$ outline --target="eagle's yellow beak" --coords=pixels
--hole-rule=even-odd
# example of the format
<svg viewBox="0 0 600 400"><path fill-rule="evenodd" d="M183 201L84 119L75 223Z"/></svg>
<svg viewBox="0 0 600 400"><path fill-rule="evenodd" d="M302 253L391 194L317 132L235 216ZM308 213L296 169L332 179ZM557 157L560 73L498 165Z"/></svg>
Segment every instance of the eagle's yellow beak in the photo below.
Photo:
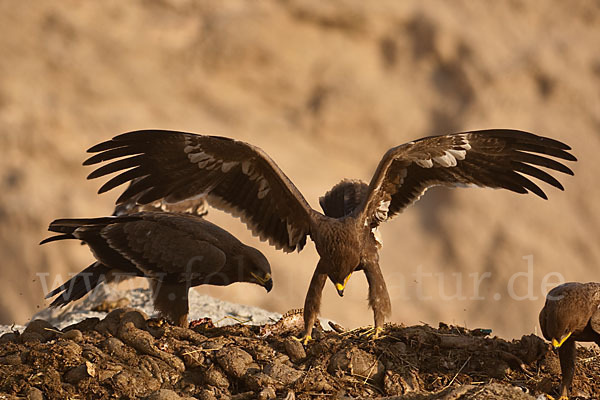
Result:
<svg viewBox="0 0 600 400"><path fill-rule="evenodd" d="M269 293L272 288L273 284L270 273L266 273L264 277L260 277L260 276L252 272L249 273L256 279L257 283L264 287Z"/></svg>
<svg viewBox="0 0 600 400"><path fill-rule="evenodd" d="M552 344L554 348L560 348L569 337L571 336L572 332L570 332L567 334L562 338L561 338L560 342L553 338L552 340Z"/></svg>
<svg viewBox="0 0 600 400"><path fill-rule="evenodd" d="M343 296L344 289L351 275L350 273L344 280L344 282L343 284L337 283L335 285L336 288L340 297L344 297Z"/></svg>

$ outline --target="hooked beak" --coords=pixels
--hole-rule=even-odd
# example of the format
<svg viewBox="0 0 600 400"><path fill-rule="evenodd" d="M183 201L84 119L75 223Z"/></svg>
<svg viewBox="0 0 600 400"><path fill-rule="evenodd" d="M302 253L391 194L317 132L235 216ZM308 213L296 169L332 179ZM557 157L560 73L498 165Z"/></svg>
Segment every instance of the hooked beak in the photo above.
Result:
<svg viewBox="0 0 600 400"><path fill-rule="evenodd" d="M273 286L273 282L272 279L268 279L265 283L264 281L264 285L263 285L267 292L267 293L271 291Z"/></svg>
<svg viewBox="0 0 600 400"><path fill-rule="evenodd" d="M338 293L340 297L343 297L344 289L351 275L350 273L344 280L344 283L342 284L340 283L336 283L335 286Z"/></svg>
<svg viewBox="0 0 600 400"><path fill-rule="evenodd" d="M553 338L552 340L552 344L555 349L557 349L561 347L567 339L571 336L572 332L569 332L569 333L562 338L561 338L560 342Z"/></svg>
<svg viewBox="0 0 600 400"><path fill-rule="evenodd" d="M256 274L252 272L250 272L253 277L255 278L257 283L262 286L266 289L267 293L270 292L273 286L273 282L269 273L265 274L265 276L261 277Z"/></svg>

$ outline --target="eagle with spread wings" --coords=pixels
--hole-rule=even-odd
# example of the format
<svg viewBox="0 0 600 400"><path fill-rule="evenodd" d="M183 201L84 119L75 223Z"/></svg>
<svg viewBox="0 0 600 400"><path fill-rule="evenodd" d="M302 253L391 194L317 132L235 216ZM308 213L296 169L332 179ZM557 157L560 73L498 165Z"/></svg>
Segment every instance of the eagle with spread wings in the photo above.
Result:
<svg viewBox="0 0 600 400"><path fill-rule="evenodd" d="M322 291L328 277L341 297L352 272L363 270L369 285L368 300L374 314L374 337L381 331L385 319L391 312L390 300L378 260L379 243L377 236L377 226L398 214L418 199L429 187L440 185L455 187L476 185L481 187L502 188L519 193L531 192L547 200L544 191L529 178L533 177L564 191L560 182L540 167L572 175L573 171L556 159L576 161L567 145L556 140L521 131L495 129L427 137L391 148L382 158L369 184L359 181L343 180L319 200L324 213L312 209L293 183L266 153L256 146L229 138L163 130L144 130L125 133L90 148L87 152L96 153L85 161L84 166L107 162L92 172L87 179L97 178L120 171L100 188L99 194L129 181L136 180L118 198L117 203L123 203L134 197L140 205L163 199L168 202L175 202L203 195L210 205L238 217L261 239L286 252L303 250L308 235L313 240L320 257L309 286L304 306L304 343L308 343L319 312Z"/></svg>

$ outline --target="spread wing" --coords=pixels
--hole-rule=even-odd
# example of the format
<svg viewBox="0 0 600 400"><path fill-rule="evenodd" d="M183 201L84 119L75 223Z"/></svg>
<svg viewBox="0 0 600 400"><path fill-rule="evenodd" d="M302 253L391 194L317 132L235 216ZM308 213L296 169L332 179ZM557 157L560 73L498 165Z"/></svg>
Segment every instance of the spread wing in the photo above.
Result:
<svg viewBox="0 0 600 400"><path fill-rule="evenodd" d="M485 130L429 137L404 144L389 150L380 162L369 186L369 194L360 213L366 224L376 225L392 217L417 200L429 187L440 185L455 187L472 185L481 187L502 188L519 193L532 192L541 197L547 199L543 190L528 178L535 177L563 191L563 186L552 176L538 167L542 167L572 175L574 174L568 167L550 157L576 162L576 157L566 151L571 148L562 142L521 131L511 130Z"/></svg>
<svg viewBox="0 0 600 400"><path fill-rule="evenodd" d="M200 195L192 198L173 203L167 202L164 198L147 204L138 204L138 199L144 194L142 192L115 206L113 214L115 216L151 211L156 212L161 212L180 213L200 216L202 217L208 215L208 205L204 196ZM136 178L130 182L129 187L138 182L141 178Z"/></svg>
<svg viewBox="0 0 600 400"><path fill-rule="evenodd" d="M116 201L120 204L135 197L137 203L146 204L162 199L168 202L176 202L204 195L210 205L239 217L260 238L285 251L301 250L305 244L313 211L299 191L274 162L260 149L252 145L224 137L206 136L173 131L143 130L120 135L90 148L87 152L98 153L85 161L84 166L112 160L91 173L89 179L100 177L118 171L122 172L108 181L99 189L100 194L130 180L136 180Z"/></svg>

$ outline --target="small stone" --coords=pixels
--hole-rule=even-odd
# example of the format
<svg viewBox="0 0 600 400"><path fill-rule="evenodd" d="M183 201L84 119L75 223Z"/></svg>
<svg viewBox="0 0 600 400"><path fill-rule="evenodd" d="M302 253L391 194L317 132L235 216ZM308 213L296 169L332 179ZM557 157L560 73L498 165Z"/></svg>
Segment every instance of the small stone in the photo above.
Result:
<svg viewBox="0 0 600 400"><path fill-rule="evenodd" d="M30 322L24 330L23 335L30 333L36 333L42 336L42 341L50 340L56 337L59 331L47 321L41 319L37 319Z"/></svg>
<svg viewBox="0 0 600 400"><path fill-rule="evenodd" d="M234 347L225 347L218 351L216 354L217 361L221 367L227 374L240 379L246 372L253 362L253 359L251 355L242 349Z"/></svg>
<svg viewBox="0 0 600 400"><path fill-rule="evenodd" d="M76 342L80 342L83 341L83 335L81 331L77 329L73 329L66 332L62 335L62 339L67 340L71 340Z"/></svg>
<svg viewBox="0 0 600 400"><path fill-rule="evenodd" d="M275 362L266 365L263 370L265 374L269 376L282 385L287 386L291 385L299 379L303 375L302 372L295 369L285 364L279 362Z"/></svg>
<svg viewBox="0 0 600 400"><path fill-rule="evenodd" d="M301 342L292 338L287 338L284 343L285 349L287 354L290 358L292 362L296 363L301 361L306 358L306 352Z"/></svg>
<svg viewBox="0 0 600 400"><path fill-rule="evenodd" d="M219 368L213 366L204 372L204 379L207 384L217 387L224 388L229 388L229 382L224 372Z"/></svg>
<svg viewBox="0 0 600 400"><path fill-rule="evenodd" d="M44 400L44 397L42 391L37 388L33 387L32 387L27 390L27 400Z"/></svg>

